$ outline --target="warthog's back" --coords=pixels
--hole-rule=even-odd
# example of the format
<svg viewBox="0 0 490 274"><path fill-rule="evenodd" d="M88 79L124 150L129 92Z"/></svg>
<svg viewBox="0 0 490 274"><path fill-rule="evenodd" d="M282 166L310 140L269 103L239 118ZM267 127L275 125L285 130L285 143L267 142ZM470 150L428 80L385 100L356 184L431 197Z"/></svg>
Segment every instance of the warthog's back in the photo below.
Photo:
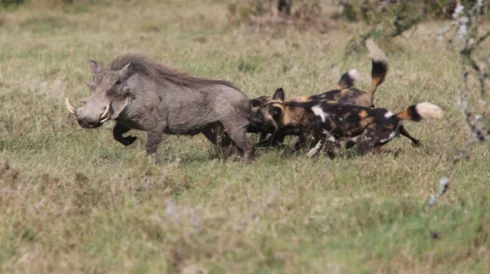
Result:
<svg viewBox="0 0 490 274"><path fill-rule="evenodd" d="M111 70L116 70L130 63L132 72L132 81L128 81L131 89L135 91L136 95L132 106L142 119L147 119L145 112L151 115L151 110L156 109L157 115L156 119L162 119L166 126L165 132L176 134L194 134L209 124L218 122L224 119L229 120L235 119L237 124L241 126L246 123L246 117L248 110L248 99L244 93L227 81L208 79L190 76L149 60L137 55L127 55L116 58L111 65Z"/></svg>

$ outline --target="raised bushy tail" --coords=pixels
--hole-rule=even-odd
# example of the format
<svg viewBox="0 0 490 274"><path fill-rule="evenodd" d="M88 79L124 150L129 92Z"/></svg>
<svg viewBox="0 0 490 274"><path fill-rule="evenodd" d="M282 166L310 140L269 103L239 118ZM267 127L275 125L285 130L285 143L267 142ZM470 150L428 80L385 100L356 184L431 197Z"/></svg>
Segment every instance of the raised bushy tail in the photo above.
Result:
<svg viewBox="0 0 490 274"><path fill-rule="evenodd" d="M444 114L442 109L438 106L428 102L424 102L414 105L410 106L405 110L397 114L393 115L395 117L399 120L407 120L414 121L418 122L424 119L438 118L442 118Z"/></svg>
<svg viewBox="0 0 490 274"><path fill-rule="evenodd" d="M388 71L388 61L386 55L379 48L375 42L371 39L367 39L366 44L367 50L368 48L369 55L372 61L372 69L371 73L372 83L368 93L371 99L371 103L374 104L374 96L377 89L379 85L380 85L384 82L386 75Z"/></svg>
<svg viewBox="0 0 490 274"><path fill-rule="evenodd" d="M353 88L355 85L355 81L357 81L359 77L359 74L357 70L353 69L343 74L342 75L338 83L338 86L340 90Z"/></svg>

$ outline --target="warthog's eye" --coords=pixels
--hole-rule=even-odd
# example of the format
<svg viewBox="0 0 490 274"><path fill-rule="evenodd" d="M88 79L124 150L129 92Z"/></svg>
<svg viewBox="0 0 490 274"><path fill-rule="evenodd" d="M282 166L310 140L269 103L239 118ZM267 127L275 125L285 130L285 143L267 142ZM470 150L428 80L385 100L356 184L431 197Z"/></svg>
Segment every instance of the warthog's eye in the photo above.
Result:
<svg viewBox="0 0 490 274"><path fill-rule="evenodd" d="M110 89L106 91L106 95L111 96L115 96L117 92L115 91L117 90L111 89Z"/></svg>
<svg viewBox="0 0 490 274"><path fill-rule="evenodd" d="M116 79L115 83L113 84L116 85L120 85L121 84L121 80L120 79Z"/></svg>

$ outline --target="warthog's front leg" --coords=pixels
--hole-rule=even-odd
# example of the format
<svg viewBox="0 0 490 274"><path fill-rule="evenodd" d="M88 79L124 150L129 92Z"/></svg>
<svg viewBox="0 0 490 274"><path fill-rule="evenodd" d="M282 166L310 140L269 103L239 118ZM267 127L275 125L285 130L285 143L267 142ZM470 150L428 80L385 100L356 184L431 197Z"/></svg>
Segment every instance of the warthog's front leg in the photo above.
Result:
<svg viewBox="0 0 490 274"><path fill-rule="evenodd" d="M131 145L137 138L138 137L130 136L125 137L122 135L126 133L131 129L121 124L116 123L115 127L113 129L113 136L115 140L126 146Z"/></svg>
<svg viewBox="0 0 490 274"><path fill-rule="evenodd" d="M146 151L148 155L156 154L156 153L158 146L162 140L163 138L163 133L160 131L148 131L147 134L147 140L146 147Z"/></svg>

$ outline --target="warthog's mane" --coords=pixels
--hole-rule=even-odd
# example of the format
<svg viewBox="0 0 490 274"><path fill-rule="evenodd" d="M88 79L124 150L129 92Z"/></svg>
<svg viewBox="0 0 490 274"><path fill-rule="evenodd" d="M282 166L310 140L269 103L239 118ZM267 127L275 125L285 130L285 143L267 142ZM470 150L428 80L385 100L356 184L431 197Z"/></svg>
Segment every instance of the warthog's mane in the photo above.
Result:
<svg viewBox="0 0 490 274"><path fill-rule="evenodd" d="M144 56L132 54L119 56L111 63L110 70L119 70L129 63L131 63L130 71L131 74L135 73L139 73L144 75L150 79L164 86L168 85L168 81L176 85L188 87L198 87L216 85L224 85L239 90L228 81L220 80L216 80L197 77L194 77L187 74L150 60Z"/></svg>

